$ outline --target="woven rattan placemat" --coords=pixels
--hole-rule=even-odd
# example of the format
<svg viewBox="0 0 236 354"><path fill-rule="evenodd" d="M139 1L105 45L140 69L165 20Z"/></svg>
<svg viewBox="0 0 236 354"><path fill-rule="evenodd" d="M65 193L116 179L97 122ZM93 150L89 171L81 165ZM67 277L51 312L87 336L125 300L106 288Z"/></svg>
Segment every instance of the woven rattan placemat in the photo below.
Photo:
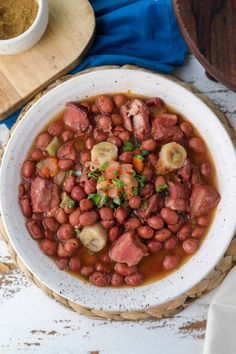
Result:
<svg viewBox="0 0 236 354"><path fill-rule="evenodd" d="M0 220L0 231L7 244L12 259L17 267L40 288L48 295L64 305L80 314L90 317L98 319L129 320L149 319L154 318L158 319L172 316L187 306L198 297L218 286L236 261L236 235L234 236L228 249L221 260L205 279L204 279L196 286L184 294L172 301L159 306L139 311L113 312L107 312L85 307L74 303L57 294L48 288L37 279L24 265L12 247L9 239L4 229L1 219ZM236 138L234 130L230 126L224 115L210 100L191 85L175 78L171 76L166 76L170 79L176 82L191 91L207 104L215 113L230 135L234 143L236 143ZM40 93L29 103L24 107L12 129L12 131L27 111L39 98L58 85L74 76L72 75L67 75L56 81L46 89ZM119 66L104 66L88 69L76 75L80 75L86 72L115 68L119 69ZM0 263L0 273L6 273L12 269L5 263ZM125 65L120 68L145 70L144 69L129 65Z"/></svg>

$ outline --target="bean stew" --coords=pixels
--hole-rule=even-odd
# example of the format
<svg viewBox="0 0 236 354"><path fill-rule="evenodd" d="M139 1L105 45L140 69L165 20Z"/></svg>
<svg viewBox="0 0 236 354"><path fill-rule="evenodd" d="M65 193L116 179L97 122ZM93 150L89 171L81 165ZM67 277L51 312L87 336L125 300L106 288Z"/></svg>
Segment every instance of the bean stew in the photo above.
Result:
<svg viewBox="0 0 236 354"><path fill-rule="evenodd" d="M147 98L132 94L101 95L79 102L68 102L63 112L52 120L35 139L27 159L22 165L22 182L19 186L19 202L23 213L26 218L26 226L32 238L38 241L42 251L54 260L60 270L66 270L84 279L88 279L94 286L136 286L160 279L177 269L197 251L208 230L214 216L214 212L220 200L220 196L217 190L215 168L206 143L193 125L168 106L158 97Z"/></svg>

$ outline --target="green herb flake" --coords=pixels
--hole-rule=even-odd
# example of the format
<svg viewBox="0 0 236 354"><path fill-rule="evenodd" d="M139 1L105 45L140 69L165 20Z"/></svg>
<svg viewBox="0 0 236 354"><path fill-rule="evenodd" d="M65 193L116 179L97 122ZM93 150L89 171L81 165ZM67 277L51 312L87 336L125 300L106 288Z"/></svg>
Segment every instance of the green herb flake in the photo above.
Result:
<svg viewBox="0 0 236 354"><path fill-rule="evenodd" d="M109 164L109 162L106 162L102 164L101 169L103 171L105 171Z"/></svg>
<svg viewBox="0 0 236 354"><path fill-rule="evenodd" d="M113 203L118 204L116 205L121 205L121 198L120 197L116 197L113 199Z"/></svg>
<svg viewBox="0 0 236 354"><path fill-rule="evenodd" d="M75 176L80 177L82 175L82 171L81 170L77 170L75 171L74 172ZM73 172L73 171L72 170L72 172Z"/></svg>
<svg viewBox="0 0 236 354"><path fill-rule="evenodd" d="M156 187L156 191L159 192L168 191L168 185L166 184L162 184Z"/></svg>
<svg viewBox="0 0 236 354"><path fill-rule="evenodd" d="M88 173L88 177L94 179L94 180L98 180L99 176L98 172L95 172L91 171Z"/></svg>
<svg viewBox="0 0 236 354"><path fill-rule="evenodd" d="M138 154L133 156L135 157L133 158L141 159L139 160L144 161L144 157L142 155Z"/></svg>
<svg viewBox="0 0 236 354"><path fill-rule="evenodd" d="M72 170L68 170L70 171L67 171L66 175L68 176L72 176L74 173L74 171Z"/></svg>
<svg viewBox="0 0 236 354"><path fill-rule="evenodd" d="M112 171L113 174L117 176L119 175L119 170L116 170Z"/></svg>
<svg viewBox="0 0 236 354"><path fill-rule="evenodd" d="M148 204L148 202L145 198L142 202L141 207L140 205L140 209L144 211L147 210Z"/></svg>
<svg viewBox="0 0 236 354"><path fill-rule="evenodd" d="M126 184L121 180L117 178L113 178L112 181L113 184L118 188L122 188L126 186Z"/></svg>
<svg viewBox="0 0 236 354"><path fill-rule="evenodd" d="M68 197L67 204L68 208L73 208L74 207L76 202L72 199L73 198Z"/></svg>
<svg viewBox="0 0 236 354"><path fill-rule="evenodd" d="M133 196L137 196L139 192L139 191L138 187L133 187L132 190Z"/></svg>
<svg viewBox="0 0 236 354"><path fill-rule="evenodd" d="M101 199L100 204L101 206L106 205L109 199L109 196L107 195L103 195L105 196Z"/></svg>
<svg viewBox="0 0 236 354"><path fill-rule="evenodd" d="M104 177L103 175L99 177L98 180L99 183L106 180L105 175Z"/></svg>
<svg viewBox="0 0 236 354"><path fill-rule="evenodd" d="M141 187L144 187L145 183L145 176L142 176L136 173L136 176L135 176L138 182Z"/></svg>
<svg viewBox="0 0 236 354"><path fill-rule="evenodd" d="M150 151L146 150L142 150L141 153L142 156L144 157L149 155L150 153Z"/></svg>
<svg viewBox="0 0 236 354"><path fill-rule="evenodd" d="M94 193L96 194L89 194L87 198L93 200L96 206L98 205L101 199L102 198L98 195L100 194Z"/></svg>
<svg viewBox="0 0 236 354"><path fill-rule="evenodd" d="M131 141L125 141L123 145L123 151L127 152L131 152L133 151L135 147Z"/></svg>
<svg viewBox="0 0 236 354"><path fill-rule="evenodd" d="M74 229L77 236L78 235L82 232L81 231L80 229L75 227Z"/></svg>
<svg viewBox="0 0 236 354"><path fill-rule="evenodd" d="M128 199L128 195L124 190L122 193L122 197L125 199Z"/></svg>

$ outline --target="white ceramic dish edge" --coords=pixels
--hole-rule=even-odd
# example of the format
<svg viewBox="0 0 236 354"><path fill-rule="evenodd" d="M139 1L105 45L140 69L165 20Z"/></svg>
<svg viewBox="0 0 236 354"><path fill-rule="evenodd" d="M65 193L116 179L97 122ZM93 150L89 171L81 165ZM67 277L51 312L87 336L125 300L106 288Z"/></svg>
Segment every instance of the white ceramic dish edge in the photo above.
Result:
<svg viewBox="0 0 236 354"><path fill-rule="evenodd" d="M24 263L39 280L54 291L68 299L84 306L109 311L139 310L159 305L175 298L195 285L210 272L220 259L227 248L235 230L236 220L234 211L236 210L236 155L232 142L222 125L214 114L201 100L184 88L160 75L138 70L112 69L83 74L64 83L53 90L39 100L26 114L16 128L8 144L2 163L0 186L1 190L0 201L4 225L14 248ZM208 143L218 171L219 188L222 198L216 212L216 216L202 247L183 267L162 280L142 287L121 289L103 288L98 288L77 279L64 272L60 272L52 261L42 254L37 245L29 236L25 227L25 221L21 213L17 200L17 189L20 178L20 167L36 135L43 127L56 113L61 111L66 101L80 99L102 93L111 92L125 92L129 89L134 92L150 96L159 96L183 114L198 127L200 132Z"/></svg>

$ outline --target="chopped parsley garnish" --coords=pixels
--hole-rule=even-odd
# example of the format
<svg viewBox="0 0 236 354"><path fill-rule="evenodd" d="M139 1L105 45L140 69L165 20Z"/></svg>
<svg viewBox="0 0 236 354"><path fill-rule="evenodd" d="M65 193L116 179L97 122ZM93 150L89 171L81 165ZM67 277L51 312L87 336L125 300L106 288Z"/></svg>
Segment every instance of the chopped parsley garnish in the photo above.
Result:
<svg viewBox="0 0 236 354"><path fill-rule="evenodd" d="M148 201L145 199L144 199L141 204L140 209L144 211L147 210L148 205Z"/></svg>
<svg viewBox="0 0 236 354"><path fill-rule="evenodd" d="M82 175L82 171L81 170L77 170L75 171L74 172L75 176L80 177Z"/></svg>
<svg viewBox="0 0 236 354"><path fill-rule="evenodd" d="M74 228L76 235L79 235L81 232L82 231L78 228L76 227Z"/></svg>
<svg viewBox="0 0 236 354"><path fill-rule="evenodd" d="M121 180L117 178L113 178L112 181L113 184L118 188L122 188L127 185Z"/></svg>
<svg viewBox="0 0 236 354"><path fill-rule="evenodd" d="M141 187L144 187L145 183L145 176L143 176L139 175L136 171L133 171L132 176L132 178L136 178L138 182Z"/></svg>
<svg viewBox="0 0 236 354"><path fill-rule="evenodd" d="M149 155L150 153L150 151L146 150L142 150L141 153L142 156L144 157Z"/></svg>
<svg viewBox="0 0 236 354"><path fill-rule="evenodd" d="M138 187L133 187L132 190L133 196L137 196L139 192L139 191Z"/></svg>
<svg viewBox="0 0 236 354"><path fill-rule="evenodd" d="M93 201L97 207L97 205L98 205L101 199L100 195L96 193L92 194L90 194L88 195L88 199L94 200Z"/></svg>
<svg viewBox="0 0 236 354"><path fill-rule="evenodd" d="M113 203L118 204L116 205L121 205L121 198L120 197L116 197L113 199Z"/></svg>
<svg viewBox="0 0 236 354"><path fill-rule="evenodd" d="M168 192L168 185L166 184L162 184L156 187L156 189L157 192L162 192L167 190Z"/></svg>
<svg viewBox="0 0 236 354"><path fill-rule="evenodd" d="M119 175L119 170L116 170L112 171L113 174L117 176Z"/></svg>
<svg viewBox="0 0 236 354"><path fill-rule="evenodd" d="M69 170L69 172L68 170L66 175L68 176L72 176L74 173L74 171L73 170Z"/></svg>
<svg viewBox="0 0 236 354"><path fill-rule="evenodd" d="M106 162L101 165L101 170L104 171L105 171L109 164L109 162Z"/></svg>
<svg viewBox="0 0 236 354"><path fill-rule="evenodd" d="M128 152L132 152L135 148L135 147L131 141L124 141L123 147L123 151Z"/></svg>
<svg viewBox="0 0 236 354"><path fill-rule="evenodd" d="M96 172L91 171L88 173L88 177L94 179L94 180L98 180L99 176L99 173L95 171Z"/></svg>
<svg viewBox="0 0 236 354"><path fill-rule="evenodd" d="M103 176L101 176L98 178L98 182L101 182L106 180L105 176L101 175Z"/></svg>
<svg viewBox="0 0 236 354"><path fill-rule="evenodd" d="M101 206L106 205L107 201L108 203L109 197L108 195L103 195L105 196L101 198L100 203Z"/></svg>
<svg viewBox="0 0 236 354"><path fill-rule="evenodd" d="M144 157L142 155L138 154L137 154L133 156L135 157L133 158L141 159L139 160L144 161Z"/></svg>
<svg viewBox="0 0 236 354"><path fill-rule="evenodd" d="M68 208L73 208L74 207L76 202L72 199L73 198L68 197L67 204Z"/></svg>
<svg viewBox="0 0 236 354"><path fill-rule="evenodd" d="M128 198L128 194L124 191L122 192L122 196L125 200L126 199Z"/></svg>

